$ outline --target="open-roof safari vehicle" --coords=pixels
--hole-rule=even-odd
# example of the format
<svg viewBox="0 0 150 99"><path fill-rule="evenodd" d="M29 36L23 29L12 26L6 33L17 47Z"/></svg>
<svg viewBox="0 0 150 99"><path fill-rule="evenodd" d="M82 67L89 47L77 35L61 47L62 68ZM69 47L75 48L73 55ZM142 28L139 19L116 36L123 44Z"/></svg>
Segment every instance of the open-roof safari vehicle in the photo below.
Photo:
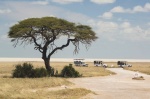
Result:
<svg viewBox="0 0 150 99"><path fill-rule="evenodd" d="M94 66L102 66L106 68L107 66L108 68L108 65L103 63L103 61L94 61Z"/></svg>
<svg viewBox="0 0 150 99"><path fill-rule="evenodd" d="M125 66L129 67L132 67L132 65L127 63L127 61L118 61L117 64L119 67L127 67Z"/></svg>
<svg viewBox="0 0 150 99"><path fill-rule="evenodd" d="M84 62L84 59L74 59L74 62L75 66L87 66L89 65Z"/></svg>

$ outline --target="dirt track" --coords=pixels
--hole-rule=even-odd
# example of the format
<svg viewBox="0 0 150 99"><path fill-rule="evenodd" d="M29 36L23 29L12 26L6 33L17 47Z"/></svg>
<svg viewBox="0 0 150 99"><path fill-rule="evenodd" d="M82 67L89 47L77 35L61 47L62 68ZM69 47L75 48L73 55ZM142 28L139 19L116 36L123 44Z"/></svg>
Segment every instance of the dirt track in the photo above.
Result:
<svg viewBox="0 0 150 99"><path fill-rule="evenodd" d="M92 90L92 91L97 92L95 93L99 95L91 95L86 97L86 98L99 99L150 99L150 76L145 74L138 73L140 77L141 76L142 76L146 79L144 80L132 80L135 74L136 73L131 71L125 70L124 70L121 68L111 68L108 70L110 70L117 73L116 75L112 75L104 77L93 77L85 78L69 79L69 80L77 85L77 86Z"/></svg>

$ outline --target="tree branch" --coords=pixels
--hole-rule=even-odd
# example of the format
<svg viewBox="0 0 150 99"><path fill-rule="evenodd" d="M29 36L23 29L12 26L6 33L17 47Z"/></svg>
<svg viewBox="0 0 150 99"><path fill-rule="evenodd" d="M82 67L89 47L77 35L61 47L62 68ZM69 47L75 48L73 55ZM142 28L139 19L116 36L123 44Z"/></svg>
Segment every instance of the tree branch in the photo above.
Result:
<svg viewBox="0 0 150 99"><path fill-rule="evenodd" d="M39 43L38 45L36 38L33 36L31 36L34 42L37 47L34 48L37 49L42 53L43 51L42 52L43 49Z"/></svg>
<svg viewBox="0 0 150 99"><path fill-rule="evenodd" d="M50 58L52 54L54 54L57 50L61 50L66 47L70 44L70 42L76 41L76 39L68 39L66 44L65 44L60 47L56 47L50 54L49 52L48 58Z"/></svg>

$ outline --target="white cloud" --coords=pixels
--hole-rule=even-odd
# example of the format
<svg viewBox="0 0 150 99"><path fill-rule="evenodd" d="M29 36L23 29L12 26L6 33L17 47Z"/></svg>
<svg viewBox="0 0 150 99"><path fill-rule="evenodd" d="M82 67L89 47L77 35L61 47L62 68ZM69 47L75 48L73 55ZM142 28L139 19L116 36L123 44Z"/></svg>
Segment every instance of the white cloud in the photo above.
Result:
<svg viewBox="0 0 150 99"><path fill-rule="evenodd" d="M144 8L146 11L150 11L150 3L146 3L144 7Z"/></svg>
<svg viewBox="0 0 150 99"><path fill-rule="evenodd" d="M80 13L71 12L69 11L65 11L64 14L65 19L67 19L68 20L76 23L87 24L87 20L90 20L91 18L87 16Z"/></svg>
<svg viewBox="0 0 150 99"><path fill-rule="evenodd" d="M101 37L99 38L104 38L110 40L124 39L129 40L141 40L150 39L150 29L146 29L142 28L139 26L132 26L132 24L128 21L124 22L120 21L121 23L112 22L100 20L92 19L89 17L80 13L71 12L68 10L64 9L54 6L50 5L49 7L48 5L42 6L30 4L29 2L12 2L8 4L11 9L14 12L6 15L9 20L17 20L16 22L22 19L32 17L37 17L50 16L52 15L61 18L69 20L67 21L72 21L77 23L79 22L82 24L89 24L96 32ZM108 12L103 14L104 19L105 18L109 18L113 17L113 14L115 11L114 12ZM112 13L112 17L111 14L111 13ZM27 6L28 4L28 8ZM121 18L120 20L122 20ZM148 10L148 7L147 8Z"/></svg>
<svg viewBox="0 0 150 99"><path fill-rule="evenodd" d="M132 26L130 22L126 21L128 22L123 22L119 24L120 23L105 21L99 21L89 20L89 24L92 26L96 33L99 33L97 34L101 37L100 38L106 39L111 41L114 40L112 41L117 40L124 40L137 41L137 40L139 41L142 40L140 41L145 40L150 40L150 28L145 29L137 25L138 26Z"/></svg>
<svg viewBox="0 0 150 99"><path fill-rule="evenodd" d="M72 12L68 10L60 8L61 7L58 7L50 5L41 6L37 5L34 5L28 2L12 2L6 5L10 5L9 6L14 9L12 9L13 11L14 12L6 16L9 18L14 20L14 19L18 21L25 19L25 18L38 17L53 16L69 20L70 21L77 22L77 23L79 22L83 24L83 23L87 23L87 19L88 20L91 18L83 14L79 13ZM27 6L28 4L28 8Z"/></svg>
<svg viewBox="0 0 150 99"><path fill-rule="evenodd" d="M78 2L83 2L83 0L52 0L52 2L54 2L62 4L66 4Z"/></svg>
<svg viewBox="0 0 150 99"><path fill-rule="evenodd" d="M133 12L150 12L150 3L147 3L143 6L145 7L140 6L136 6L133 8Z"/></svg>
<svg viewBox="0 0 150 99"><path fill-rule="evenodd" d="M122 29L124 30L119 31L123 33L122 35L125 39L134 40L134 41L137 40L145 40L149 39L150 41L150 35L147 35L146 33L147 29L145 30L140 27L141 26L134 26L136 27L131 26L133 27L129 27Z"/></svg>
<svg viewBox="0 0 150 99"><path fill-rule="evenodd" d="M113 3L117 0L89 0L92 2L98 4L105 4L109 3Z"/></svg>
<svg viewBox="0 0 150 99"><path fill-rule="evenodd" d="M131 12L131 10L129 9L124 9L123 7L119 6L115 7L114 8L110 10L110 12L115 13L122 13Z"/></svg>
<svg viewBox="0 0 150 99"><path fill-rule="evenodd" d="M44 5L48 5L50 3L46 0L44 1L35 1L31 3L33 4Z"/></svg>
<svg viewBox="0 0 150 99"><path fill-rule="evenodd" d="M100 39L104 39L112 41L116 40L116 37L119 37L115 35L117 35L119 27L119 25L117 23L108 21L96 20L92 19L94 20L88 20L89 25L90 25L97 34L98 35Z"/></svg>
<svg viewBox="0 0 150 99"><path fill-rule="evenodd" d="M150 12L150 3L146 3L143 7L138 5L139 6L135 6L132 11L133 13L140 12Z"/></svg>
<svg viewBox="0 0 150 99"><path fill-rule="evenodd" d="M97 28L98 26L99 30L103 32L108 31L116 30L118 28L118 24L114 22L110 22L100 21L97 23Z"/></svg>
<svg viewBox="0 0 150 99"><path fill-rule="evenodd" d="M0 14L9 13L12 11L9 9L0 9Z"/></svg>
<svg viewBox="0 0 150 99"><path fill-rule="evenodd" d="M128 22L124 22L119 26L122 28L128 28L132 25Z"/></svg>
<svg viewBox="0 0 150 99"><path fill-rule="evenodd" d="M115 34L116 36L115 32L117 32L118 28L118 24L114 22L110 22L100 21L97 23L97 32L100 33L100 37L103 38L107 39L111 41L114 41L116 39Z"/></svg>
<svg viewBox="0 0 150 99"><path fill-rule="evenodd" d="M93 21L95 20L91 21L93 20L89 21L92 23L90 23L93 28L94 29L97 34L98 32L98 35L99 37L104 39L111 40L111 41L116 39L115 38L114 36L116 35L114 34L118 29L118 24L114 22L102 21Z"/></svg>
<svg viewBox="0 0 150 99"><path fill-rule="evenodd" d="M144 12L150 12L150 3L146 3L143 7L138 5L138 6L133 7L133 9L126 9L120 6L115 7L108 12L117 13L131 13Z"/></svg>
<svg viewBox="0 0 150 99"><path fill-rule="evenodd" d="M139 6L135 6L133 9L133 12L146 12L146 11L143 7Z"/></svg>
<svg viewBox="0 0 150 99"><path fill-rule="evenodd" d="M135 40L133 41L138 40L138 41L141 40L150 40L150 28L146 28L148 29L144 28L146 29L139 27L141 26L136 25L138 26L132 26L129 22L125 22L120 25L120 30L119 31L123 38L129 40Z"/></svg>
<svg viewBox="0 0 150 99"><path fill-rule="evenodd" d="M105 19L111 19L113 16L114 15L110 12L106 12L101 16L99 16Z"/></svg>

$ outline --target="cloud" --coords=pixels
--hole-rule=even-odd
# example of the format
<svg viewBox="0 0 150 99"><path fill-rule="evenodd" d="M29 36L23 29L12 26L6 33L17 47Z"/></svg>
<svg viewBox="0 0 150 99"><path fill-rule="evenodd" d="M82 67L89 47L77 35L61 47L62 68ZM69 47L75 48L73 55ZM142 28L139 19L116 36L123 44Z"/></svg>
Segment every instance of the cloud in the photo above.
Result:
<svg viewBox="0 0 150 99"><path fill-rule="evenodd" d="M113 3L117 0L89 0L92 2L98 4L104 4Z"/></svg>
<svg viewBox="0 0 150 99"><path fill-rule="evenodd" d="M122 28L128 28L132 25L128 22L124 22L120 25L121 27Z"/></svg>
<svg viewBox="0 0 150 99"><path fill-rule="evenodd" d="M131 13L144 12L150 12L150 3L146 3L143 7L138 5L138 6L133 7L133 9L128 9L130 8L126 9L120 6L115 7L108 12L117 13Z"/></svg>
<svg viewBox="0 0 150 99"><path fill-rule="evenodd" d="M6 18L10 20L14 20L11 22L16 22L26 18L35 17L53 16L54 16L65 19L72 22L84 24L90 25L99 36L101 38L103 38L109 40L119 40L117 39L123 40L121 39L130 40L149 40L150 38L150 29L146 28L145 29L137 25L138 26L132 26L132 24L128 21L119 21L119 23L111 21L105 21L97 19L93 19L83 14L79 13L72 12L68 10L58 7L51 5L47 5L43 6L35 5L31 4L31 2L12 2L6 4L11 8L12 12L12 13L5 15ZM112 12L107 12L100 16L107 19L112 18L114 13L117 13L117 10L113 10ZM121 12L122 10L122 12L127 11L123 8L124 9L119 11ZM147 9L149 8L147 7L146 7ZM122 20L121 18L120 20ZM148 24L147 22L146 24Z"/></svg>
<svg viewBox="0 0 150 99"><path fill-rule="evenodd" d="M135 6L133 9L133 11L134 13L139 12L150 12L150 3L146 3L144 7L140 6Z"/></svg>
<svg viewBox="0 0 150 99"><path fill-rule="evenodd" d="M133 26L128 22L124 23L123 23L119 26L121 26L120 29L121 27L120 31L119 31L124 39L135 41L150 40L150 28L145 29L137 25L138 26ZM123 26L125 27L122 27Z"/></svg>
<svg viewBox="0 0 150 99"><path fill-rule="evenodd" d="M104 21L100 20L96 20L92 19L94 20L88 20L89 25L91 26L98 35L100 38L101 40L101 38L109 40L112 40L110 41L117 39L113 36L115 35L115 31L116 33L118 29L118 24L114 22Z"/></svg>
<svg viewBox="0 0 150 99"><path fill-rule="evenodd" d="M141 12L150 12L150 3L146 3L143 7L138 5L138 6L133 7L133 9L129 9L129 8L126 9L121 6L117 6L111 9L110 11L106 12L105 11L102 15L98 16L101 17L105 19L111 19L112 18L114 13L130 13L131 14ZM122 20L122 19L121 18L121 20Z"/></svg>
<svg viewBox="0 0 150 99"><path fill-rule="evenodd" d="M74 22L79 23L79 22L83 24L83 23L87 23L87 19L88 20L91 18L83 14L79 13L72 12L68 10L64 9L63 8L51 5L40 6L38 5L34 5L29 2L10 2L12 3L8 3L6 4L10 6L8 7L11 7L13 11L14 12L8 15L4 17L6 17L10 19L19 21L25 19L25 18L38 17L53 16L61 18L66 19L69 21L70 21Z"/></svg>
<svg viewBox="0 0 150 99"><path fill-rule="evenodd" d="M115 7L114 8L110 10L110 12L115 13L127 13L132 11L129 9L124 9L123 7L119 6Z"/></svg>
<svg viewBox="0 0 150 99"><path fill-rule="evenodd" d="M131 23L127 21L125 22L119 23L108 21L96 20L98 21L94 20L89 20L91 21L88 21L90 26L92 26L92 27L101 39L105 39L110 41L121 40L136 41L150 40L150 28L143 28L137 25L138 26L135 26L131 25Z"/></svg>
<svg viewBox="0 0 150 99"><path fill-rule="evenodd" d="M146 34L147 30L148 31L150 32L147 28L146 30L143 29L139 26L134 26L136 27L130 26L132 27L127 27L121 30L120 32L124 34L121 35L126 39L133 40L135 41L136 40L140 41L138 40L150 40L150 35Z"/></svg>
<svg viewBox="0 0 150 99"><path fill-rule="evenodd" d="M114 15L110 12L106 12L101 16L99 16L105 19L111 19L113 16Z"/></svg>
<svg viewBox="0 0 150 99"><path fill-rule="evenodd" d="M13 12L9 9L0 9L0 14L10 13Z"/></svg>
<svg viewBox="0 0 150 99"><path fill-rule="evenodd" d="M83 2L83 0L52 0L52 2L55 2L61 4L68 4L72 3Z"/></svg>
<svg viewBox="0 0 150 99"><path fill-rule="evenodd" d="M150 3L146 3L144 7L144 9L147 9L145 10L150 11Z"/></svg>
<svg viewBox="0 0 150 99"><path fill-rule="evenodd" d="M146 11L143 7L139 6L135 6L133 9L133 12L146 12Z"/></svg>
<svg viewBox="0 0 150 99"><path fill-rule="evenodd" d="M44 0L46 1L36 1L32 2L32 4L43 5L48 5L49 4L48 0Z"/></svg>

